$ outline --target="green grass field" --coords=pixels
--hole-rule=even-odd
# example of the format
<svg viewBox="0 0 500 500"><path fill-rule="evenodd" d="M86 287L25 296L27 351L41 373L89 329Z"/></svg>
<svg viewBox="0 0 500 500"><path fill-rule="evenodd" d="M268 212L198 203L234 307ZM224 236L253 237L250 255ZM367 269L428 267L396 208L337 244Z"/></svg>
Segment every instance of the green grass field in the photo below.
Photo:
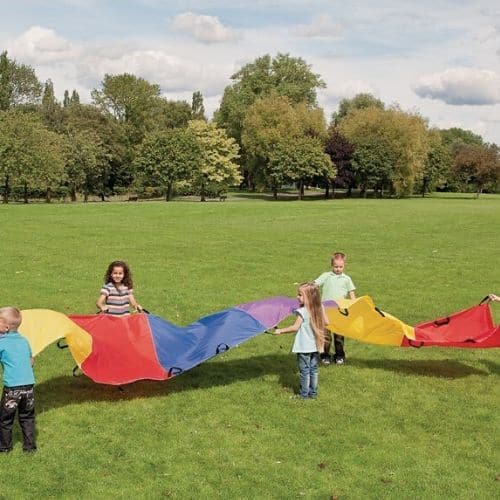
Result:
<svg viewBox="0 0 500 500"><path fill-rule="evenodd" d="M23 456L17 423L14 452L0 458L0 498L311 498L316 499L413 498L500 498L499 350L409 349L373 346L346 340L347 365L321 367L318 401L290 400L299 382L295 358L290 352L293 335L278 337L264 334L168 382L140 382L126 386L124 392L70 374L74 363L69 352L50 346L36 359L38 453ZM229 198L226 203L159 202L0 206L1 304L29 308L48 308L67 313L92 314L106 266L112 259L127 259L134 273L136 296L148 310L183 325L212 312L240 303L275 295L295 295L295 282L314 278L328 268L330 252L337 249L348 253L347 273L353 277L359 295L371 294L378 306L412 325L474 305L490 292L500 293L500 196L470 197L391 200L269 201ZM500 304L494 304L496 322L500 320Z"/></svg>

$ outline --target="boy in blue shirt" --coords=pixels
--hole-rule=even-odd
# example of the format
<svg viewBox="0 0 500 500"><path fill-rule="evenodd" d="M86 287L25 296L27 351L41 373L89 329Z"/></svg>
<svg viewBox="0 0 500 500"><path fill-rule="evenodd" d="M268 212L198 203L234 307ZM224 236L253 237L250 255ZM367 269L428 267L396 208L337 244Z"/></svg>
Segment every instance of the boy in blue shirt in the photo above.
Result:
<svg viewBox="0 0 500 500"><path fill-rule="evenodd" d="M339 252L332 254L331 262L332 270L321 274L314 282L321 287L321 299L323 302L329 300L337 301L340 299L356 299L355 287L350 277L344 273L346 258L346 254ZM345 359L344 344L344 337L334 333L334 342L335 354L333 359L334 363L340 365L344 364ZM325 342L325 349L321 359L323 364L330 364L330 356L329 352L331 342L331 338Z"/></svg>
<svg viewBox="0 0 500 500"><path fill-rule="evenodd" d="M0 406L0 452L10 452L12 448L12 429L16 413L22 430L23 438L23 451L32 452L36 451L35 436L35 413L33 360L30 346L26 338L17 332L22 319L20 311L13 307L2 307L0 311L0 363L3 369L3 391Z"/></svg>

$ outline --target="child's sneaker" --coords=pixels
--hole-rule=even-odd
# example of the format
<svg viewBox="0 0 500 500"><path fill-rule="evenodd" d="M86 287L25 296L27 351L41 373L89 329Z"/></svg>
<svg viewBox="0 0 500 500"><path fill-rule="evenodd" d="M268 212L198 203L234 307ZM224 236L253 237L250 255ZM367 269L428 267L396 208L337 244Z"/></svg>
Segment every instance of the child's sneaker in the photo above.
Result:
<svg viewBox="0 0 500 500"><path fill-rule="evenodd" d="M331 363L331 357L328 355L322 355L321 358L321 363L324 365L330 365Z"/></svg>
<svg viewBox="0 0 500 500"><path fill-rule="evenodd" d="M344 357L339 357L341 356L334 358L334 363L337 365L342 365L346 362L345 361Z"/></svg>

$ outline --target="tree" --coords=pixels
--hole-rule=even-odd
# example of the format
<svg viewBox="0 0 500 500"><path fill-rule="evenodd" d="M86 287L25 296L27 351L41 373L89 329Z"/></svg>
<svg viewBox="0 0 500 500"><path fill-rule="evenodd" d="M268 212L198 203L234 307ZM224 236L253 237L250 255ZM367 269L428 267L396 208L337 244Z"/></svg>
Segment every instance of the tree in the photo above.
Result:
<svg viewBox="0 0 500 500"><path fill-rule="evenodd" d="M7 110L13 107L28 104L38 104L42 91L42 87L36 76L35 71L29 66L23 64L19 64L14 60L8 58L6 50L0 54L0 110Z"/></svg>
<svg viewBox="0 0 500 500"><path fill-rule="evenodd" d="M140 143L145 133L152 128L152 118L160 96L160 85L148 83L145 79L127 73L119 75L112 75L106 74L102 82L102 86L100 90L95 89L91 91L92 98L95 104L103 110L111 114L124 125L130 145Z"/></svg>
<svg viewBox="0 0 500 500"><path fill-rule="evenodd" d="M317 139L308 137L290 138L285 138L278 141L270 155L266 168L266 178L272 189L274 198L276 199L278 190L284 182L296 182L299 190L299 199L303 199L305 181L318 177L326 178L331 181L335 176L335 169L328 155L324 153L324 148L322 143Z"/></svg>
<svg viewBox="0 0 500 500"><path fill-rule="evenodd" d="M338 125L342 119L348 115L352 111L359 109L364 109L373 107L381 110L385 109L385 104L380 100L369 93L360 93L351 99L346 98L341 100L339 104L339 111L332 114L332 125Z"/></svg>
<svg viewBox="0 0 500 500"><path fill-rule="evenodd" d="M46 191L46 200L50 202L52 189L64 180L62 146L60 136L48 130L41 122L39 117L33 113L29 113L14 109L0 113L0 176L2 180L3 192L3 202L8 203L12 187L23 187L24 200L27 204L29 189L35 187Z"/></svg>
<svg viewBox="0 0 500 500"><path fill-rule="evenodd" d="M78 191L82 191L84 196L84 202L87 202L89 194L94 191L103 191L103 185L106 179L102 167L102 159L105 155L104 146L100 141L99 137L95 131L73 130L69 129L66 135L65 150L65 165L71 201L76 201Z"/></svg>
<svg viewBox="0 0 500 500"><path fill-rule="evenodd" d="M497 185L500 178L500 160L498 147L494 145L463 144L457 147L452 165L452 172L465 186L468 184L475 186L477 198L487 184Z"/></svg>
<svg viewBox="0 0 500 500"><path fill-rule="evenodd" d="M354 145L350 142L334 127L330 127L328 137L326 141L325 151L330 157L333 164L337 168L337 173L333 187L348 188L348 195L350 195L354 184L355 177L351 163L355 149ZM331 183L327 183L325 198L329 197L328 187Z"/></svg>
<svg viewBox="0 0 500 500"><path fill-rule="evenodd" d="M136 166L140 169L139 182L146 186L162 186L166 201L171 200L174 184L178 181L186 179L191 176L193 171L198 168L201 160L201 149L196 137L192 130L176 128L176 129L158 130L147 134L140 146L135 160Z"/></svg>
<svg viewBox="0 0 500 500"><path fill-rule="evenodd" d="M399 197L410 194L416 181L421 175L429 147L429 141L426 122L417 114L407 113L396 107L385 110L374 107L352 110L340 121L339 130L355 147L352 164L363 194L369 186L381 191L385 186L393 189Z"/></svg>
<svg viewBox="0 0 500 500"><path fill-rule="evenodd" d="M233 83L225 88L220 106L215 115L215 120L218 125L226 129L228 135L236 139L240 145L244 121L248 107L252 105L258 97L267 97L272 93L289 98L290 102L295 103L305 102L309 106L313 108L316 104L316 89L324 88L325 84L318 74L313 73L310 66L301 58L292 57L288 54L279 54L273 60L269 54L258 58L253 62L244 66L231 77Z"/></svg>
<svg viewBox="0 0 500 500"><path fill-rule="evenodd" d="M53 82L49 79L45 84L41 103L40 110L44 123L49 129L59 133L63 133L63 127L64 115L62 107L57 101L54 94Z"/></svg>
<svg viewBox="0 0 500 500"><path fill-rule="evenodd" d="M163 98L159 98L156 103L151 115L152 123L150 129L159 129L159 130L171 128L184 128L188 126L188 122L192 119L192 115L191 106L185 101L171 101Z"/></svg>
<svg viewBox="0 0 500 500"><path fill-rule="evenodd" d="M228 137L226 133L223 129L219 128L213 123L208 123L202 120L194 120L189 123L188 130L194 134L200 146L201 154L197 168L193 170L193 174L191 180L194 187L200 192L201 201L205 201L207 194L211 192L215 193L219 193L225 190L232 185L237 184L241 181L241 177L238 166L236 162L239 156L239 147L233 138Z"/></svg>
<svg viewBox="0 0 500 500"><path fill-rule="evenodd" d="M94 105L71 103L64 111L64 134L70 138L88 135L93 145L98 145L99 153L96 157L97 178L98 182L94 183L87 183L88 194L94 189L104 202L106 195L112 192L116 185L129 185L134 174L127 159L128 158L127 141L123 124L117 121L109 114L103 112ZM72 199L76 199L76 191L72 195ZM76 185L81 186L80 180ZM79 148L84 149L83 145Z"/></svg>
<svg viewBox="0 0 500 500"><path fill-rule="evenodd" d="M449 147L443 143L442 137L438 130L431 130L429 133L429 149L422 173L422 185L421 189L422 193L422 197L424 197L426 192L431 192L439 184L444 182L450 167L452 158L450 152Z"/></svg>
<svg viewBox="0 0 500 500"><path fill-rule="evenodd" d="M199 90L193 93L192 97L191 116L193 120L204 120L206 121L204 104L203 103L203 95Z"/></svg>
<svg viewBox="0 0 500 500"><path fill-rule="evenodd" d="M268 96L257 99L248 109L243 125L242 141L247 158L247 168L252 181L266 185L272 189L276 189L276 179L266 177L270 171L269 162L272 154L279 143L287 144L306 137L321 141L325 136L326 126L322 111L316 108L309 108L303 103L293 104L288 97L272 93Z"/></svg>

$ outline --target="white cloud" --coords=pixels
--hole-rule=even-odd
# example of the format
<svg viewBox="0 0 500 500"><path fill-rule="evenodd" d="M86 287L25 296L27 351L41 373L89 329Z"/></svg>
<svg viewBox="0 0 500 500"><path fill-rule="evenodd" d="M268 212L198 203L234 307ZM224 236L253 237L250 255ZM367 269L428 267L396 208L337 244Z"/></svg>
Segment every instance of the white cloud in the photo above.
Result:
<svg viewBox="0 0 500 500"><path fill-rule="evenodd" d="M298 36L312 38L331 38L338 37L343 29L341 23L334 21L330 15L326 14L321 14L314 17L310 24L298 25L293 31L294 34Z"/></svg>
<svg viewBox="0 0 500 500"><path fill-rule="evenodd" d="M485 70L476 70L468 68L453 68L437 73L421 77L413 89L418 96L440 100L448 104L455 105L492 105L500 102L500 76L493 71Z"/></svg>
<svg viewBox="0 0 500 500"><path fill-rule="evenodd" d="M216 16L200 15L190 12L186 12L176 16L173 23L177 29L188 33L198 40L205 43L221 43L233 41L238 38L237 32L224 26Z"/></svg>
<svg viewBox="0 0 500 500"><path fill-rule="evenodd" d="M33 26L14 41L9 47L9 51L16 54L24 63L32 64L58 62L70 58L74 56L74 50L70 42L57 35L54 30L45 28L38 26Z"/></svg>

